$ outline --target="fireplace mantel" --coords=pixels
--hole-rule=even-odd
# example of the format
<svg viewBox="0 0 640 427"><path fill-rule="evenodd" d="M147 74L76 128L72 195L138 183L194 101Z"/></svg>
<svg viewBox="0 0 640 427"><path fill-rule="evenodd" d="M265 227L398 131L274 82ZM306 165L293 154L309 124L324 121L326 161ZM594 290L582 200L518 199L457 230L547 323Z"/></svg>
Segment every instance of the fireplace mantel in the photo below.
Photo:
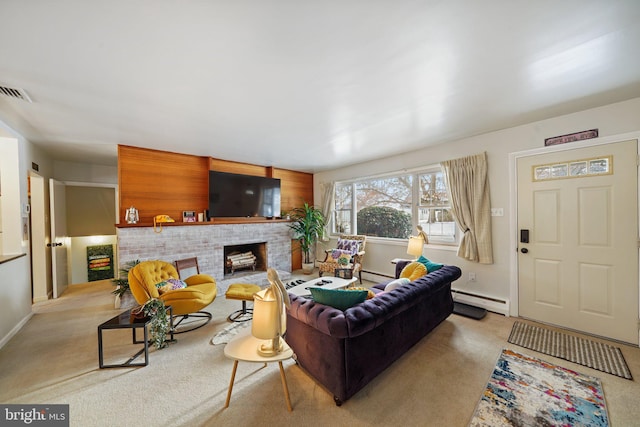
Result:
<svg viewBox="0 0 640 427"><path fill-rule="evenodd" d="M264 217L252 217L248 218L244 217L231 217L227 218L215 218L207 222L193 222L191 223L175 221L177 222L162 223L163 227L167 226L171 227L180 226L202 226L215 225L238 224L251 224L274 223L286 223L291 222L291 220L283 219L267 219ZM153 227L153 223L137 223L133 224L125 223L115 224L115 228Z"/></svg>
<svg viewBox="0 0 640 427"><path fill-rule="evenodd" d="M128 225L117 228L119 266L123 266L130 261L138 260L142 261L158 259L173 263L175 260L197 256L201 272L211 275L219 282L224 281L224 246L249 244L267 242L268 246L267 262L269 267L291 273L291 231L286 220L265 220L259 222L227 223L193 223L200 225L196 227L191 224L175 223L163 224L162 232L156 233L152 226L136 225Z"/></svg>

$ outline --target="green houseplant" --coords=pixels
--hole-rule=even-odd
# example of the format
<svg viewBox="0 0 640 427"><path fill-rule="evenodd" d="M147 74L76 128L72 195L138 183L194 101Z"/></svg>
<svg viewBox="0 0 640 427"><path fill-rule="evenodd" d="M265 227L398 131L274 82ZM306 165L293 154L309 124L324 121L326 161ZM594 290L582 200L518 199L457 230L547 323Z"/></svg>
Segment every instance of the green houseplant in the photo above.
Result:
<svg viewBox="0 0 640 427"><path fill-rule="evenodd" d="M151 318L150 328L151 340L157 349L161 349L167 346L166 340L166 336L170 331L170 320L165 306L162 300L155 298L150 298L144 305L144 313Z"/></svg>
<svg viewBox="0 0 640 427"><path fill-rule="evenodd" d="M138 260L134 260L126 263L124 265L119 271L119 277L111 280L116 287L112 292L114 295L122 297L129 289L128 274L130 269L141 262Z"/></svg>
<svg viewBox="0 0 640 427"><path fill-rule="evenodd" d="M326 222L325 218L321 211L313 206L305 202L303 206L292 209L289 213L292 222L289 226L294 232L293 238L299 242L302 253L303 271L306 274L310 274L313 270L314 264L311 258L311 251L318 239L324 235L324 229Z"/></svg>
<svg viewBox="0 0 640 427"><path fill-rule="evenodd" d="M136 307L131 310L131 322L139 321L140 322L149 320L150 343L151 341L157 349L161 349L167 346L166 340L166 336L171 330L171 326L170 319L163 301L157 298L151 298L141 305Z"/></svg>

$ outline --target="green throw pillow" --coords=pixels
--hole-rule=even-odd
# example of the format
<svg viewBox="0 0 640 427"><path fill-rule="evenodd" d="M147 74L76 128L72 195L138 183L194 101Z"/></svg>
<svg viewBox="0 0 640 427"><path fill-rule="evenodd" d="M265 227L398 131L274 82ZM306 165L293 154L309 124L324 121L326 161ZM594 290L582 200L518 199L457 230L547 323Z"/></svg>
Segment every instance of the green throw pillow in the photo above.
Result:
<svg viewBox="0 0 640 427"><path fill-rule="evenodd" d="M367 290L332 289L327 289L316 287L310 287L309 289L312 295L313 301L330 306L344 311L348 308L360 303L364 302L368 294Z"/></svg>
<svg viewBox="0 0 640 427"><path fill-rule="evenodd" d="M444 266L440 263L436 263L432 261L431 261L423 256L420 256L417 260L417 262L419 262L423 264L427 268L427 272L429 273L437 270Z"/></svg>

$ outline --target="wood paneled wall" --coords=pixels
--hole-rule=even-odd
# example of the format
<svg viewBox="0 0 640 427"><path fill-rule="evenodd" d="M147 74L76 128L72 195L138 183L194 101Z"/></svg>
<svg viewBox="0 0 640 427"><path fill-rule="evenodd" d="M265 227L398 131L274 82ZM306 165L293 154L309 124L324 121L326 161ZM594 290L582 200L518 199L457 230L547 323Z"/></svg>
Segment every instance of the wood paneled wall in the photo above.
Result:
<svg viewBox="0 0 640 427"><path fill-rule="evenodd" d="M261 166L238 162L221 160L219 159L209 158L209 169L214 171L232 173L265 177L269 177L267 170L271 168Z"/></svg>
<svg viewBox="0 0 640 427"><path fill-rule="evenodd" d="M120 221L124 222L125 211L132 205L139 210L140 224L152 224L154 215L167 214L178 222L182 222L182 212L189 210L201 212L208 208L208 158L141 148L126 146L118 146L118 172Z"/></svg>
<svg viewBox="0 0 640 427"><path fill-rule="evenodd" d="M311 174L273 168L272 177L281 179L281 210L285 211L289 211L295 207L302 206L305 201L312 205L314 201L313 194L313 175Z"/></svg>
<svg viewBox="0 0 640 427"><path fill-rule="evenodd" d="M138 208L141 225L152 225L154 215L167 214L178 222L182 222L182 212L189 209L200 213L208 208L208 170L249 175L279 178L281 182L281 210L286 212L306 202L313 204L313 174L211 158L119 145L118 150L119 211L121 224L125 222L124 217L126 210L131 206ZM300 252L295 250L292 256L292 269L301 269Z"/></svg>

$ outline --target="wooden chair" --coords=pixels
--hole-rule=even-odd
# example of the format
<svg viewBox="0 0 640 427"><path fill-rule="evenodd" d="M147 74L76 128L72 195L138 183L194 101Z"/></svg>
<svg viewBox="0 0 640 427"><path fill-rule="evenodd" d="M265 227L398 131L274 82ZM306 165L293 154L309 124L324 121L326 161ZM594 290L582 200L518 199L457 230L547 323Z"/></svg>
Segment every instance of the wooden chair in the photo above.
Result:
<svg viewBox="0 0 640 427"><path fill-rule="evenodd" d="M336 248L325 250L325 259L319 263L319 276L323 276L324 273L328 273L334 277L337 269L349 269L352 276L357 273L359 278L360 283L362 283L362 266L365 253L366 236L362 235L339 235L338 242ZM345 254L348 252L350 256L349 263L345 266L339 264L338 260L339 254Z"/></svg>
<svg viewBox="0 0 640 427"><path fill-rule="evenodd" d="M185 258L187 259L176 260L175 263L176 269L179 275L181 280L196 274L200 274L200 272L197 257Z"/></svg>

